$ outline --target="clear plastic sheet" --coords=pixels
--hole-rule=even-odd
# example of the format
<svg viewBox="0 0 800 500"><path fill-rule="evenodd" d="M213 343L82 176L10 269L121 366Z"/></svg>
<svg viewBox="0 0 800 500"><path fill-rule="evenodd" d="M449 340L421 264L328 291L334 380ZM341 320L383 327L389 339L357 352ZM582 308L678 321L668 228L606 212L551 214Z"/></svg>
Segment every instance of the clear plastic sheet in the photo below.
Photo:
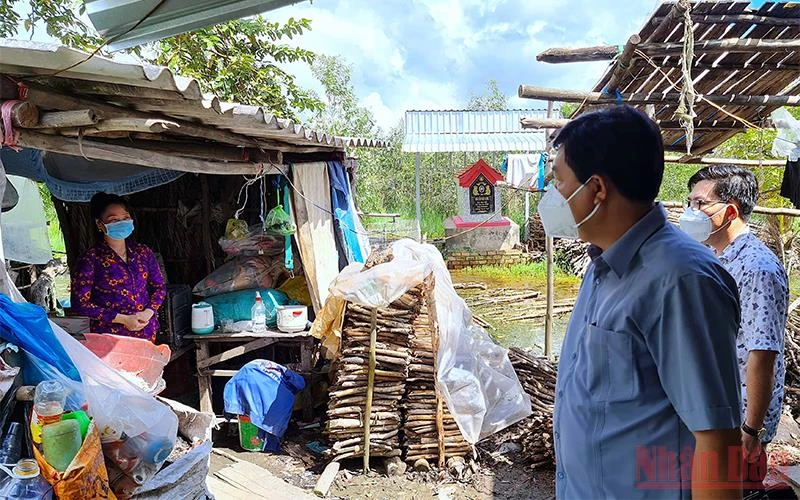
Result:
<svg viewBox="0 0 800 500"><path fill-rule="evenodd" d="M2 240L6 259L31 264L46 264L52 259L52 255L43 203L37 185L34 181L22 177L8 176L9 180L19 192L19 201L16 207L2 215Z"/></svg>
<svg viewBox="0 0 800 500"><path fill-rule="evenodd" d="M439 329L439 343L437 384L450 411L467 442L474 443L532 414L530 399L522 387L504 348L496 344L484 329L472 323L472 315L465 303L456 293L442 256L434 246L403 239L392 244L393 260L360 273L362 264L352 264L344 269L331 286L330 294L369 307L385 307L416 285L432 272L435 278L434 298Z"/></svg>

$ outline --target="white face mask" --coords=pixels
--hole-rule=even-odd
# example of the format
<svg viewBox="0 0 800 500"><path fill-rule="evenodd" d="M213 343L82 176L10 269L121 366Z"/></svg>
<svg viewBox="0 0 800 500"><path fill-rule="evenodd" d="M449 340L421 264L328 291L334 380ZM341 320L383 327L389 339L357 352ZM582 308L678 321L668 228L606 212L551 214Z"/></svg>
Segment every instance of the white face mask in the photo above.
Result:
<svg viewBox="0 0 800 500"><path fill-rule="evenodd" d="M680 228L695 240L702 243L708 240L710 236L723 229L727 224L720 227L719 229L712 231L712 225L711 218L726 208L724 207L711 216L706 215L705 213L698 209L687 207L679 220Z"/></svg>
<svg viewBox="0 0 800 500"><path fill-rule="evenodd" d="M584 182L567 200L553 185L548 189L542 197L538 205L538 211L547 236L558 238L574 239L578 239L578 228L594 216L599 208L599 204L595 205L594 209L582 220L576 223L574 217L570 208L569 203L586 185Z"/></svg>

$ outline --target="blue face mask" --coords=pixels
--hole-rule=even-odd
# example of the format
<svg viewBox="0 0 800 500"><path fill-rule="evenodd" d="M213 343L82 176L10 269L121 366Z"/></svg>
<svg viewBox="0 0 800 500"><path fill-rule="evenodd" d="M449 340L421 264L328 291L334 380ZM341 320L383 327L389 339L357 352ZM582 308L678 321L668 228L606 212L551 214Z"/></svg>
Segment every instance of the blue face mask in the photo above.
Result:
<svg viewBox="0 0 800 500"><path fill-rule="evenodd" d="M113 240L124 240L131 235L134 229L134 222L130 219L129 219L106 224L104 225L106 230L106 235Z"/></svg>

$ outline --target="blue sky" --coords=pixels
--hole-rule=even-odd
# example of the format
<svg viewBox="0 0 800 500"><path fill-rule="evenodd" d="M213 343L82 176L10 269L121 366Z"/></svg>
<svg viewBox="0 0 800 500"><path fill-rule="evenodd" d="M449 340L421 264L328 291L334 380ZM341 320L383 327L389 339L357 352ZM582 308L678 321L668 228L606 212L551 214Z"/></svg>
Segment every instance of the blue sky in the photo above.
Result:
<svg viewBox="0 0 800 500"><path fill-rule="evenodd" d="M542 104L516 98L517 87L522 83L587 91L605 71L607 63L579 63L555 65L536 62L535 55L548 47L623 44L631 34L638 31L661 0L313 0L282 8L266 14L270 20L284 21L291 17L311 19L313 30L296 39L299 45L319 53L342 56L352 66L355 89L361 103L371 109L379 126L386 130L397 124L407 109L458 109L464 107L472 94L482 93L489 79L497 80L500 88L510 99L510 107L531 108ZM297 64L287 68L303 87L322 91L307 67ZM39 28L33 40L47 40L44 30Z"/></svg>
<svg viewBox="0 0 800 500"><path fill-rule="evenodd" d="M386 129L396 124L406 109L448 109L464 107L472 93L481 93L489 79L497 80L502 91L510 97L511 107L530 108L540 104L516 98L517 87L522 83L587 91L604 72L607 63L580 63L555 65L536 62L535 55L546 48L558 46L586 46L606 43L621 44L639 29L660 2L656 0L316 0L282 8L267 15L276 20L305 17L312 20L312 31L299 38L300 45L316 52L342 56L352 65L355 88L361 102L372 110L379 125ZM298 67L292 69L301 84L311 88L319 88L308 70Z"/></svg>

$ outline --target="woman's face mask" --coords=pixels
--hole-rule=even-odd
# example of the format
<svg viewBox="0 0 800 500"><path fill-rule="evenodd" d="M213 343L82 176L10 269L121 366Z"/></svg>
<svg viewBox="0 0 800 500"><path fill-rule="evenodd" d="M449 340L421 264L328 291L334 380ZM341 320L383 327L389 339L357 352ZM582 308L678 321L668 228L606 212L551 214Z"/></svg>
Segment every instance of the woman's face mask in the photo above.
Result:
<svg viewBox="0 0 800 500"><path fill-rule="evenodd" d="M596 204L593 210L583 219L579 222L575 222L569 203L586 185L589 181L588 180L565 199L563 195L552 185L542 197L538 205L538 212L547 235L551 237L570 239L578 239L578 228L594 216L599 208L600 204Z"/></svg>
<svg viewBox="0 0 800 500"><path fill-rule="evenodd" d="M124 240L131 235L134 229L134 224L132 219L128 219L106 224L104 224L105 234L110 238L114 240Z"/></svg>

